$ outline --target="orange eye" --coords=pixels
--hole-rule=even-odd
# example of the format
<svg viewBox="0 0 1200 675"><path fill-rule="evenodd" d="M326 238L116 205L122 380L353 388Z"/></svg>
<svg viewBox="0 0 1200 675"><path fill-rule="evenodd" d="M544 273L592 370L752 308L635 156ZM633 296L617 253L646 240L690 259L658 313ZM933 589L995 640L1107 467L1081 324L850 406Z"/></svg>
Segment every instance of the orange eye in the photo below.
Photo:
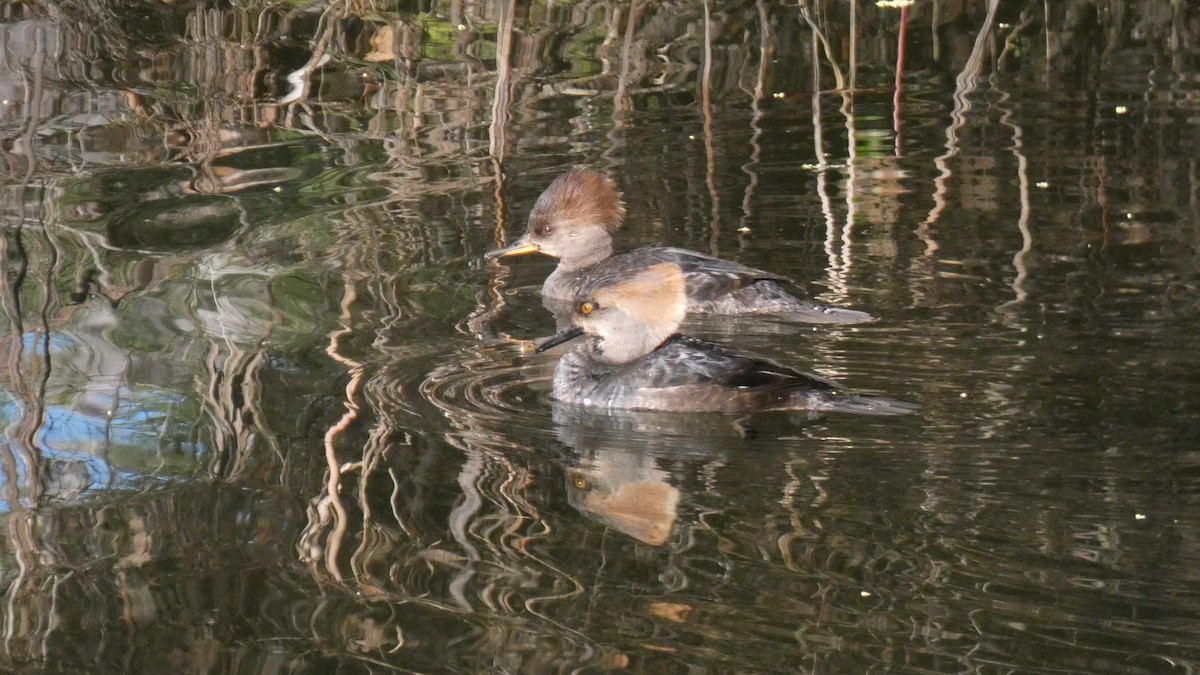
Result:
<svg viewBox="0 0 1200 675"><path fill-rule="evenodd" d="M585 316L591 314L596 308L594 304L590 302L582 302L579 306L579 312Z"/></svg>

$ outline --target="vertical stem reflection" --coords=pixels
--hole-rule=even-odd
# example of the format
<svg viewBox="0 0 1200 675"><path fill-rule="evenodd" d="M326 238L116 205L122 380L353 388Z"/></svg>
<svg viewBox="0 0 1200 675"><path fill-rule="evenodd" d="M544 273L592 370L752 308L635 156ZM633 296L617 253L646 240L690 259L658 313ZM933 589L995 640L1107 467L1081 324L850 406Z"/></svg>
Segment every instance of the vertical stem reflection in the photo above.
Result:
<svg viewBox="0 0 1200 675"><path fill-rule="evenodd" d="M984 49L989 40L1000 0L989 0L988 14L976 38L971 54L963 68L956 78L956 86L953 96L954 104L951 114L952 123L945 130L945 151L935 159L934 163L938 170L933 197L934 206L927 217L917 229L917 234L926 243L926 256L930 258L939 246L932 236L930 226L937 221L946 205L947 182L952 173L947 162L958 153L958 132L965 124L972 107L970 97L977 87L980 73L982 69Z"/></svg>
<svg viewBox="0 0 1200 675"><path fill-rule="evenodd" d="M720 201L715 182L715 172L716 172L711 90L712 60L712 26L709 0L705 0L703 4L704 16L703 65L701 86L706 158L706 183L710 197L710 254L719 255L719 207Z"/></svg>
<svg viewBox="0 0 1200 675"><path fill-rule="evenodd" d="M349 525L347 512L340 495L342 466L337 455L336 440L358 418L359 408L357 401L363 375L363 365L340 354L340 340L353 334L351 309L357 297L357 289L348 279L344 284L341 320L343 327L331 333L326 352L330 358L346 367L350 377L345 389L344 412L341 418L326 431L323 442L326 462L326 482L324 491L311 501L309 523L300 539L301 557L313 565L322 560L327 571L338 581L344 579L338 564L338 556ZM323 545L318 539L327 531Z"/></svg>

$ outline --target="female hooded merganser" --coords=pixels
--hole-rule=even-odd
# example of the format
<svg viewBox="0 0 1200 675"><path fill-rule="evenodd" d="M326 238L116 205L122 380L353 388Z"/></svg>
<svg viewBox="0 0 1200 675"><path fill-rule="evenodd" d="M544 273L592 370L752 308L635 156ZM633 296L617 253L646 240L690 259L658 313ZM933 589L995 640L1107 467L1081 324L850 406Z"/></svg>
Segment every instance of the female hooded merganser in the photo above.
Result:
<svg viewBox="0 0 1200 675"><path fill-rule="evenodd" d="M542 293L548 307L557 314L557 303L576 297L584 274L596 269L609 270L618 275L626 275L659 263L672 263L680 268L686 283L688 313L736 315L754 314L812 323L859 323L874 320L865 312L825 306L790 295L782 285L792 281L786 277L685 249L666 247L644 247L613 256L612 234L623 224L625 209L620 195L610 178L588 168L576 168L559 176L539 197L530 213L526 233L510 246L488 252L487 259L539 252L559 259L558 265L544 283Z"/></svg>
<svg viewBox="0 0 1200 675"><path fill-rule="evenodd" d="M537 346L538 352L586 334L586 341L564 354L555 369L552 388L553 397L564 402L605 408L678 412L746 412L766 410L826 410L883 415L905 414L917 410L917 406L889 399L853 393L823 378L804 373L772 361L738 352L717 344L675 334L686 314L686 274L677 264L661 263L628 274L605 271L583 277L573 303L572 326Z"/></svg>

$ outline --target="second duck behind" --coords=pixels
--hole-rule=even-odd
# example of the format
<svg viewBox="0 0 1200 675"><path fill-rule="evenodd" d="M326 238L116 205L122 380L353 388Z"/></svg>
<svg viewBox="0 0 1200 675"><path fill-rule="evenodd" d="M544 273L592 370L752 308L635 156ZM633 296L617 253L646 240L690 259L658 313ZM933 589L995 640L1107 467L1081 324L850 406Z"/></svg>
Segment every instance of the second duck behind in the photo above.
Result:
<svg viewBox="0 0 1200 675"><path fill-rule="evenodd" d="M645 247L614 255L612 235L623 223L625 210L620 194L611 180L599 172L586 168L577 168L561 175L540 195L529 215L527 232L511 245L488 252L485 257L494 258L539 252L559 259L559 263L543 285L542 294L548 308L558 314L556 305L571 299L579 292L585 274L598 270L621 276L664 263L677 265L683 277L686 290L686 312L694 314L757 315L810 323L845 324L859 323L874 320L870 313L828 306L794 296L784 286L792 281L786 277L686 249L667 247Z"/></svg>

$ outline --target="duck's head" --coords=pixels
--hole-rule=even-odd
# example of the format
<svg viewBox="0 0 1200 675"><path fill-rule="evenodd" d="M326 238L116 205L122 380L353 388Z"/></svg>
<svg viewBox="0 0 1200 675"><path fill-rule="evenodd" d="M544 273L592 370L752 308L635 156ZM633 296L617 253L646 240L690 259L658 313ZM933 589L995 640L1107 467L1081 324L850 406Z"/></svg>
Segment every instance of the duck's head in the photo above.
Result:
<svg viewBox="0 0 1200 675"><path fill-rule="evenodd" d="M622 276L603 274L586 279L571 308L571 326L538 346L540 352L585 334L595 336L593 347L596 358L608 364L617 365L627 363L650 353L677 331L686 314L687 304L685 279L682 270L673 263L662 263Z"/></svg>
<svg viewBox="0 0 1200 675"><path fill-rule="evenodd" d="M580 167L567 172L555 179L537 199L529 215L527 231L514 244L486 253L489 259L537 252L561 259L569 267L578 268L588 266L606 258L612 253L612 233L620 227L624 219L625 209L621 196L612 180L595 170Z"/></svg>

